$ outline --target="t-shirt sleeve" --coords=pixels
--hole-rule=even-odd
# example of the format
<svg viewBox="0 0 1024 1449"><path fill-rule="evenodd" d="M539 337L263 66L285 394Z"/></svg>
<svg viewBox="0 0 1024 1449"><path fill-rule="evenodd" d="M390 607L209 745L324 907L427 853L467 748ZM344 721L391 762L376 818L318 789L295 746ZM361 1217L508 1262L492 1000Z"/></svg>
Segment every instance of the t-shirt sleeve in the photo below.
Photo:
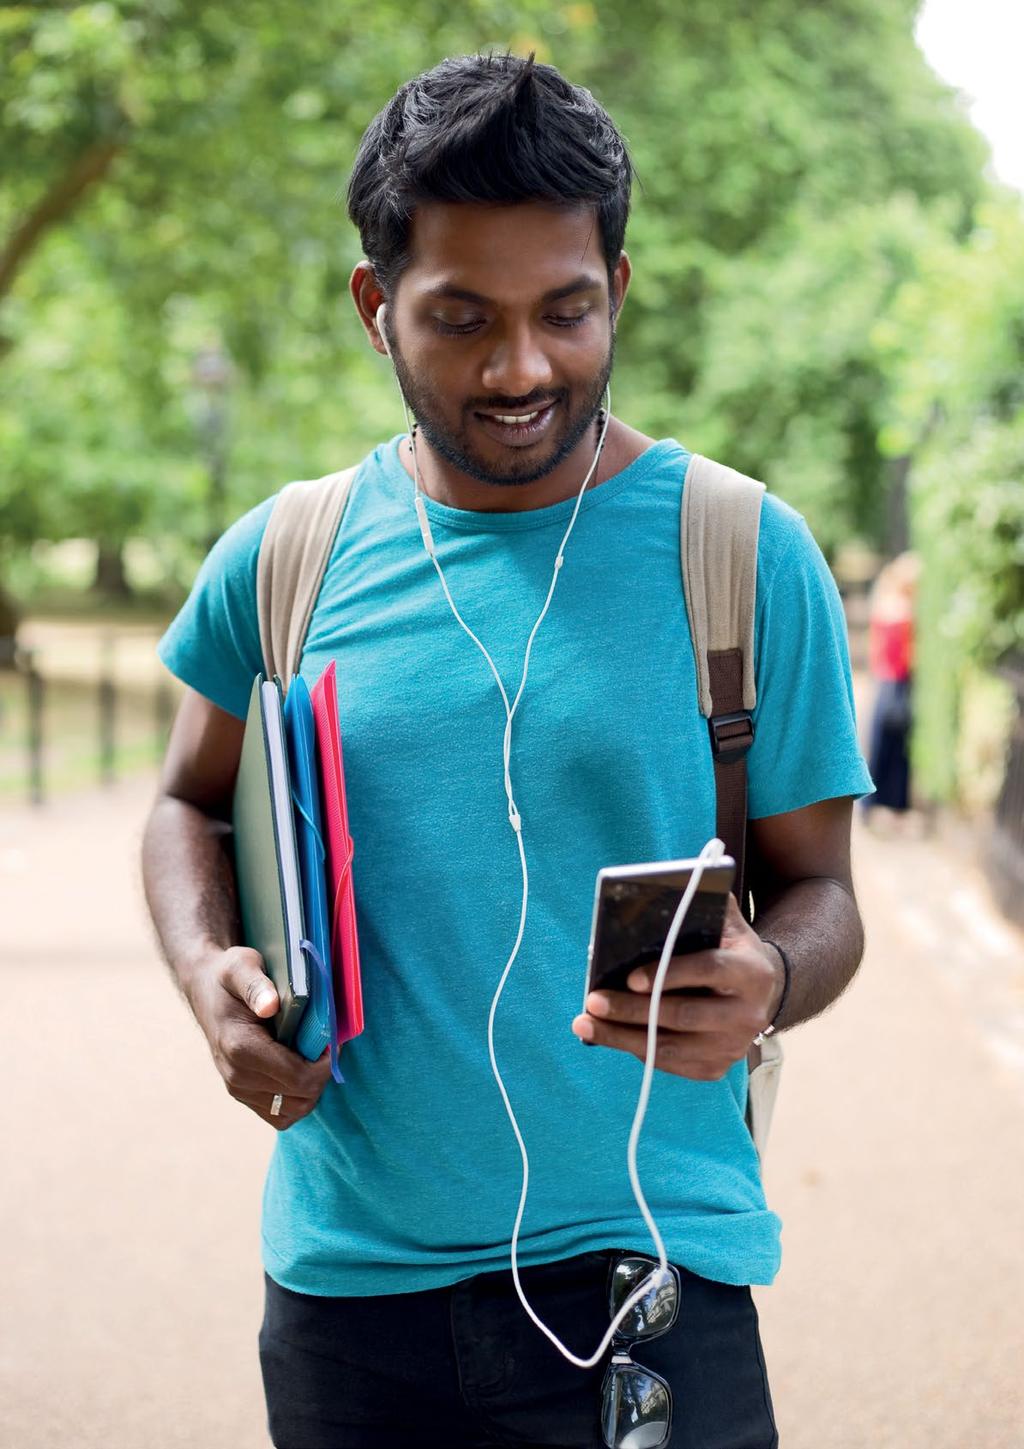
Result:
<svg viewBox="0 0 1024 1449"><path fill-rule="evenodd" d="M230 526L211 549L201 567L188 597L157 645L158 657L175 676L235 717L245 719L255 675L263 669L257 608L256 573L260 545L274 501L273 497L260 503Z"/></svg>
<svg viewBox="0 0 1024 1449"><path fill-rule="evenodd" d="M859 745L844 611L834 579L817 544L801 515L770 495L765 500L762 529L768 524L769 546L774 565L765 584L759 576L755 637L757 702L753 715L755 738L748 756L748 816L753 819L794 810L825 799L869 794L875 789Z"/></svg>

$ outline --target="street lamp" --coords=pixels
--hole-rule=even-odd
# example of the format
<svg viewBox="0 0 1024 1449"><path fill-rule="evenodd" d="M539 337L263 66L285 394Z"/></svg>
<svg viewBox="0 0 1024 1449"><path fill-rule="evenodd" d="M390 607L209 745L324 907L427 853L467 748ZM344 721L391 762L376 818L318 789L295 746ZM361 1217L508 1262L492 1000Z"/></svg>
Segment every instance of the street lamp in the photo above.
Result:
<svg viewBox="0 0 1024 1449"><path fill-rule="evenodd" d="M193 365L192 380L201 401L196 422L198 436L208 474L207 512L208 532L207 547L212 547L224 530L225 522L228 422L229 413L227 400L234 373L230 358L217 342L198 352Z"/></svg>

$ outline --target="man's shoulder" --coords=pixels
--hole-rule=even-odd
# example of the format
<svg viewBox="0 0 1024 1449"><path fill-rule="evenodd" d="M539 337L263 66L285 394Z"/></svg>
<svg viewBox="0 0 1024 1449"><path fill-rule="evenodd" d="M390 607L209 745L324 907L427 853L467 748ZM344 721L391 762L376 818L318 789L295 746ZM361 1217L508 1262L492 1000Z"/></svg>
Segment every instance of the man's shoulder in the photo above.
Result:
<svg viewBox="0 0 1024 1449"><path fill-rule="evenodd" d="M766 487L762 503L761 524L760 532L770 545L792 546L812 537L804 516L790 504Z"/></svg>
<svg viewBox="0 0 1024 1449"><path fill-rule="evenodd" d="M777 495L766 489L762 503L758 545L759 589L769 585L780 569L787 568L798 572L809 567L817 567L820 552L806 521L801 513Z"/></svg>
<svg viewBox="0 0 1024 1449"><path fill-rule="evenodd" d="M254 563L280 489L269 496L261 500L236 518L220 536L211 551L210 558L215 558L223 565L236 565L243 560Z"/></svg>

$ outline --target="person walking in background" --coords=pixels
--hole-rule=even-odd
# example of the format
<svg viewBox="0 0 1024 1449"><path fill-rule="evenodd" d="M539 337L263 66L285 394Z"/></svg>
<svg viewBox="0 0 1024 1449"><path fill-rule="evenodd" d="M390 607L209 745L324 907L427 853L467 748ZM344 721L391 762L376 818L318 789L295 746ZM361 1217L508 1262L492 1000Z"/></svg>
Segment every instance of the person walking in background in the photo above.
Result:
<svg viewBox="0 0 1024 1449"><path fill-rule="evenodd" d="M912 552L904 552L883 567L873 587L869 615L869 668L877 687L869 738L869 770L877 788L860 802L869 825L877 821L877 806L904 818L911 807L909 744L912 719L912 681L914 638L914 607L921 560Z"/></svg>

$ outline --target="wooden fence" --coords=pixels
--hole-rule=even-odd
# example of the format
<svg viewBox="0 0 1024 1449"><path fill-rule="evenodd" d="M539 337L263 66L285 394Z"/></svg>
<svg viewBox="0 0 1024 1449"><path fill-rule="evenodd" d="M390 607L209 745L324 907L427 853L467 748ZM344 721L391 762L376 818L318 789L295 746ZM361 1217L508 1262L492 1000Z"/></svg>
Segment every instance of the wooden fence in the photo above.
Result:
<svg viewBox="0 0 1024 1449"><path fill-rule="evenodd" d="M135 656L141 651L138 631L121 633L113 629L63 641L62 648L0 645L0 798L21 798L42 806L55 793L96 783L108 785L130 769L149 768L163 756L176 702L177 687L151 654L148 669L119 670L118 661L129 640ZM156 642L156 634L146 641L142 652L149 656Z"/></svg>

